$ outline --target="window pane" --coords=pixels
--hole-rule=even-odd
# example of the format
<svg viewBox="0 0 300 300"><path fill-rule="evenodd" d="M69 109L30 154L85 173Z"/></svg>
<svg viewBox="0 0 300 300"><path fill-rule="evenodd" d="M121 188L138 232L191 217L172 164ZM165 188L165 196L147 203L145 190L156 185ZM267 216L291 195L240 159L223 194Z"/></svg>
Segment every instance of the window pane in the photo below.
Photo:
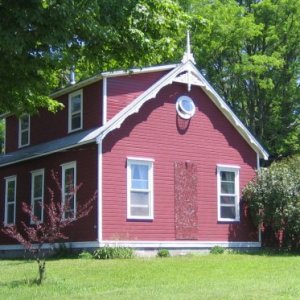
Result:
<svg viewBox="0 0 300 300"><path fill-rule="evenodd" d="M38 220L41 220L42 214L42 205L40 200L36 200L34 203L34 216L36 216Z"/></svg>
<svg viewBox="0 0 300 300"><path fill-rule="evenodd" d="M149 207L131 207L131 216L137 216L146 217L150 215L149 212Z"/></svg>
<svg viewBox="0 0 300 300"><path fill-rule="evenodd" d="M65 217L68 218L72 218L74 217L75 205L75 201L74 196L70 195L66 195L65 202Z"/></svg>
<svg viewBox="0 0 300 300"><path fill-rule="evenodd" d="M8 209L7 214L7 223L9 224L14 223L14 203L10 203L12 204L8 204L7 209Z"/></svg>
<svg viewBox="0 0 300 300"><path fill-rule="evenodd" d="M29 126L29 117L27 114L26 116L22 116L20 120L21 124L21 130L24 131L22 130L27 130Z"/></svg>
<svg viewBox="0 0 300 300"><path fill-rule="evenodd" d="M38 175L34 176L34 198L41 197L42 197L42 190L43 176L41 175Z"/></svg>
<svg viewBox="0 0 300 300"><path fill-rule="evenodd" d="M234 182L221 182L221 193L229 194L233 194L235 193Z"/></svg>
<svg viewBox="0 0 300 300"><path fill-rule="evenodd" d="M131 188L136 189L148 189L148 166L146 165L142 165L136 164L138 165L132 165L132 173L131 178L132 176L131 185L132 185Z"/></svg>
<svg viewBox="0 0 300 300"><path fill-rule="evenodd" d="M77 114L72 115L71 126L72 126L71 128L72 130L76 129L81 128L81 114L79 113Z"/></svg>
<svg viewBox="0 0 300 300"><path fill-rule="evenodd" d="M9 181L8 184L7 199L8 202L14 202L15 200L15 181Z"/></svg>
<svg viewBox="0 0 300 300"><path fill-rule="evenodd" d="M235 203L235 197L223 196L221 196L221 204L230 204L234 205Z"/></svg>
<svg viewBox="0 0 300 300"><path fill-rule="evenodd" d="M235 207L221 207L221 218L235 219L236 215L235 214Z"/></svg>
<svg viewBox="0 0 300 300"><path fill-rule="evenodd" d="M221 180L224 181L229 181L234 182L235 178L235 174L234 172L222 171L221 172Z"/></svg>
<svg viewBox="0 0 300 300"><path fill-rule="evenodd" d="M24 131L23 133L22 131L21 138L21 145L25 145L28 144L29 133L28 131Z"/></svg>
<svg viewBox="0 0 300 300"><path fill-rule="evenodd" d="M65 193L73 193L74 191L74 168L70 168L65 170Z"/></svg>
<svg viewBox="0 0 300 300"><path fill-rule="evenodd" d="M75 95L77 96L72 97L71 106L71 113L74 114L72 113L77 112L81 110L81 96L79 95Z"/></svg>
<svg viewBox="0 0 300 300"><path fill-rule="evenodd" d="M131 204L134 205L146 205L148 206L149 197L149 193L145 192L131 192Z"/></svg>

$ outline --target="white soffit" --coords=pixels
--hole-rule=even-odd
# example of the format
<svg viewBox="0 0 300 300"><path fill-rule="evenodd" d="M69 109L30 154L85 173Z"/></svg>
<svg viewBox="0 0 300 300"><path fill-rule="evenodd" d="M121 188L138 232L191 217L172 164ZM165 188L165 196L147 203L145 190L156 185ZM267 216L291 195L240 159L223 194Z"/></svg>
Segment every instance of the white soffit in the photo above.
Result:
<svg viewBox="0 0 300 300"><path fill-rule="evenodd" d="M248 143L254 151L258 153L260 157L266 160L268 159L268 154L266 151L238 118L230 108L200 73L191 60L188 61L179 65L175 66L175 68L164 76L149 88L126 107L118 113L101 128L101 132L96 140L99 142L110 132L120 127L127 117L138 112L144 103L151 99L154 99L159 91L166 86L176 82L187 84L189 90L191 85L200 86L203 90L230 122Z"/></svg>

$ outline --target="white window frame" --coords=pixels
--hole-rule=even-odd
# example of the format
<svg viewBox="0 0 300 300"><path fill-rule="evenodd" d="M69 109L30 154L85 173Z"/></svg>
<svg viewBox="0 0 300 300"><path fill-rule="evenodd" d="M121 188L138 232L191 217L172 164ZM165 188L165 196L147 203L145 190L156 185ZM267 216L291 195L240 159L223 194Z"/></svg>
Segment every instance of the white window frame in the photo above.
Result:
<svg viewBox="0 0 300 300"><path fill-rule="evenodd" d="M154 204L153 197L154 193L153 176L153 164L154 160L150 158L128 157L127 158L127 219L148 220L152 220L154 217ZM147 216L135 216L131 215L131 206L132 208L131 199L131 191L133 190L131 187L131 178L132 166L137 164L140 165L146 165L148 168L148 189L144 189L134 190L136 192L140 191L141 192L148 192L149 194L149 215Z"/></svg>
<svg viewBox="0 0 300 300"><path fill-rule="evenodd" d="M30 125L31 121L30 116L29 114L23 114L19 119L19 127L18 142L19 148L26 146L28 146L30 143ZM23 117L28 117L28 127L24 129L22 129L22 118L25 118ZM22 135L27 132L28 134L28 136L27 143L22 144Z"/></svg>
<svg viewBox="0 0 300 300"><path fill-rule="evenodd" d="M14 175L5 178L5 209L4 224L7 225L14 225L16 222L16 199L17 181L17 177L18 176ZM13 181L14 183L14 200L9 202L8 201L8 183ZM10 205L13 204L14 206L14 219L13 223L8 223L8 205Z"/></svg>
<svg viewBox="0 0 300 300"><path fill-rule="evenodd" d="M45 222L44 221L44 177L45 179L44 173L44 169L41 169L37 170L31 171L31 209L33 214L34 214L35 208L35 203L38 201L40 201L41 205L41 219L37 221L39 221L41 223ZM34 187L35 181L35 177L37 176L42 176L42 195L39 197L35 197L34 195L35 185ZM33 221L31 217L31 224L35 224L34 219Z"/></svg>
<svg viewBox="0 0 300 300"><path fill-rule="evenodd" d="M240 167L235 165L219 165L218 163L217 168L217 193L218 201L217 199L218 205L218 221L232 222L236 222L240 221L240 211L239 207L240 199ZM221 173L222 171L227 172L231 172L235 174L235 193L233 194L226 193L221 193ZM235 197L235 201L234 205L235 209L235 218L222 218L221 215L221 207L228 206L233 206L231 205L221 204L221 196L226 196L224 195L228 196Z"/></svg>
<svg viewBox="0 0 300 300"><path fill-rule="evenodd" d="M74 132L82 129L83 127L83 91L81 90L79 90L69 94L68 101L68 133ZM80 110L72 113L71 109L72 107L72 98L77 96L80 95ZM73 129L72 126L72 119L73 115L77 114L80 113L80 127L78 128Z"/></svg>
<svg viewBox="0 0 300 300"><path fill-rule="evenodd" d="M65 192L65 180L66 170L70 169L74 169L74 210L73 214L75 219L76 218L77 202L77 195L76 191L77 183L77 176L76 163L74 160L73 162L69 162L61 165L62 169L62 185L61 183L62 191L62 206L65 207L66 197L69 197L68 193ZM63 215L63 219L65 219L65 214L66 212L64 210Z"/></svg>

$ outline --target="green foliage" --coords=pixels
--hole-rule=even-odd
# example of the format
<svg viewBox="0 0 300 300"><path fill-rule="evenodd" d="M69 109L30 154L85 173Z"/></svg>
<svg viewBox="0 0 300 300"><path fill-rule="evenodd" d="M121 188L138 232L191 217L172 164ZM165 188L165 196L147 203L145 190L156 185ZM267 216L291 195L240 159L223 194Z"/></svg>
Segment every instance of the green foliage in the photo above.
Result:
<svg viewBox="0 0 300 300"><path fill-rule="evenodd" d="M213 254L222 254L226 251L225 250L223 247L219 246L215 245L217 246L215 246L210 249L210 253Z"/></svg>
<svg viewBox="0 0 300 300"><path fill-rule="evenodd" d="M300 153L300 90L299 81L300 59L299 55L300 43L300 8L298 0L267 0L261 1L251 0L247 1L241 0L237 1L233 0L224 1L220 0L190 0L188 1L179 1L184 3L183 7L189 14L191 18L192 45L196 60L206 77L257 137L263 142L274 157L290 155L294 153Z"/></svg>
<svg viewBox="0 0 300 300"><path fill-rule="evenodd" d="M93 254L94 258L99 259L129 259L134 257L134 252L132 248L124 247L113 247L105 246L105 247L95 250Z"/></svg>
<svg viewBox="0 0 300 300"><path fill-rule="evenodd" d="M167 249L159 249L157 253L157 257L163 258L165 257L169 257L171 256L169 250Z"/></svg>
<svg viewBox="0 0 300 300"><path fill-rule="evenodd" d="M84 250L84 252L83 250L80 254L79 252L78 258L81 259L92 259L95 257L89 252Z"/></svg>
<svg viewBox="0 0 300 300"><path fill-rule="evenodd" d="M0 112L12 112L20 115L23 111L34 112L39 108L44 107L54 111L62 107L48 97L52 90L68 84L67 76L72 66L76 65L77 79L92 75L96 72L112 69L147 65L173 59L178 45L177 38L185 24L184 15L176 2L169 0L117 0L61 1L39 0L16 1L2 0L0 4L0 34L1 38L0 55L0 93L1 97L0 106Z"/></svg>
<svg viewBox="0 0 300 300"><path fill-rule="evenodd" d="M277 245L286 247L292 249L300 249L300 155L292 158L286 159L278 162L274 162L269 168L263 169L257 175L255 179L246 186L243 192L243 196L248 204L252 218L255 224L271 231L272 234L270 242L276 241ZM281 238L280 232L284 233Z"/></svg>

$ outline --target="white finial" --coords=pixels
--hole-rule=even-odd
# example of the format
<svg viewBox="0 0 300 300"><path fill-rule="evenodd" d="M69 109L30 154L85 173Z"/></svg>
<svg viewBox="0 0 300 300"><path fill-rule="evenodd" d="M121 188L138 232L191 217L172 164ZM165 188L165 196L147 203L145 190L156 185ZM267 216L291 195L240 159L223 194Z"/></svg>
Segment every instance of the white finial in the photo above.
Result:
<svg viewBox="0 0 300 300"><path fill-rule="evenodd" d="M195 60L192 53L191 52L190 37L189 30L187 30L187 39L186 52L184 54L183 58L181 62L184 63L188 62L186 61L190 61L194 64L195 64Z"/></svg>
<svg viewBox="0 0 300 300"><path fill-rule="evenodd" d="M187 32L187 54L190 54L191 53L190 42L190 34L188 29Z"/></svg>

